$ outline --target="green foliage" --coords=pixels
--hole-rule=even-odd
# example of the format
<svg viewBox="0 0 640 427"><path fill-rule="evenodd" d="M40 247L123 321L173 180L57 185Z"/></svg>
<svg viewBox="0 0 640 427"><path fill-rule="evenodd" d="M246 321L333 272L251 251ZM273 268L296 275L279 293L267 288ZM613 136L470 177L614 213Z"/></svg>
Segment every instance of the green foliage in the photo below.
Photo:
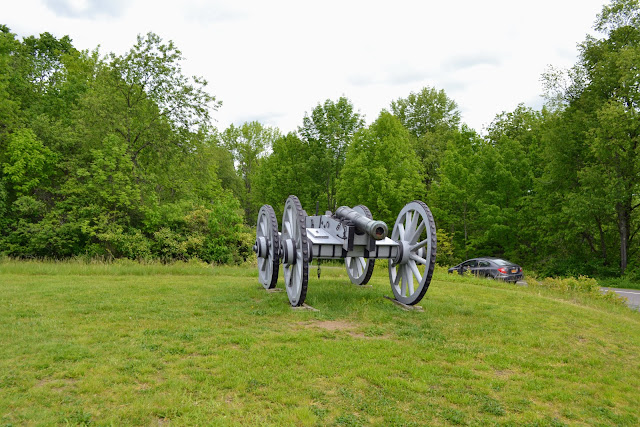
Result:
<svg viewBox="0 0 640 427"><path fill-rule="evenodd" d="M588 294L590 297L598 299L603 299L619 305L626 305L626 298L621 297L614 292L602 292L600 284L595 279L584 276L577 276L579 277L553 278L547 277L540 282L536 281L532 281L534 285L551 289L563 293L577 293Z"/></svg>
<svg viewBox="0 0 640 427"><path fill-rule="evenodd" d="M352 206L363 203L370 209L374 217L392 225L403 206L407 203L421 196L425 191L420 178L420 166L416 158L412 153L409 134L396 117L383 110L378 118L368 129L364 129L355 134L354 139L347 152L345 164L341 172L338 185L337 198L340 204Z"/></svg>
<svg viewBox="0 0 640 427"><path fill-rule="evenodd" d="M573 291L594 294L600 293L600 287L598 283L595 279L584 276L577 276L579 277L557 278L544 278L540 285L564 292L568 292Z"/></svg>
<svg viewBox="0 0 640 427"><path fill-rule="evenodd" d="M183 75L181 63L183 59L181 51L171 41L164 43L158 35L150 32L144 36L138 35L136 43L128 53L121 57L111 55L111 68L118 78L116 84L122 95L128 102L127 106L135 114L144 114L149 112L149 108L157 109L159 117L151 120L156 121L160 118L167 120L183 135L209 122L210 109L216 110L220 104L205 89L208 83L200 77L189 78ZM152 144L147 140L138 138L135 147L139 149L146 148L146 144ZM137 127L134 136L143 136L147 130L143 127Z"/></svg>
<svg viewBox="0 0 640 427"><path fill-rule="evenodd" d="M564 144L547 143L545 156L549 163L548 173L542 179L558 193L551 196L557 199L559 207L549 210L557 220L569 215L572 233L556 233L558 240L572 248L572 252L584 252L583 258L598 258L604 268L618 263L620 273L624 273L638 248L635 236L640 228L638 175L640 171L640 128L637 122L637 106L640 101L637 85L637 64L640 57L640 27L638 18L640 7L636 0L615 0L603 8L594 28L606 34L604 39L589 37L582 43L580 59L568 76L568 90L556 89L563 101L557 117L550 128L552 139L562 139Z"/></svg>
<svg viewBox="0 0 640 427"><path fill-rule="evenodd" d="M252 220L257 217L260 206L253 203L260 196L255 194L254 183L259 162L272 148L274 141L281 137L280 132L275 128L264 126L256 121L244 123L240 128L232 125L223 132L220 136L222 144L232 155L233 161L237 166L237 173L244 183L244 190L237 195L243 206L246 218Z"/></svg>
<svg viewBox="0 0 640 427"><path fill-rule="evenodd" d="M454 244L452 236L441 228L437 229L437 240L438 244L437 251L437 257L436 261L438 265L445 266L451 266L457 264L460 260L456 257Z"/></svg>
<svg viewBox="0 0 640 427"><path fill-rule="evenodd" d="M406 98L401 98L391 102L391 110L393 114L397 116L410 133L418 139L431 132L433 132L440 128L455 129L460 125L460 114L456 102L450 99L443 90L439 90L430 87L426 87L417 93L413 92Z"/></svg>
<svg viewBox="0 0 640 427"><path fill-rule="evenodd" d="M312 174L316 166L311 163L315 160L309 153L310 148L295 133L291 133L274 141L271 155L263 159L257 172L254 188L257 196L256 205L268 204L272 205L277 213L283 212L285 202L289 195L297 195L303 207L309 209L315 206L317 194L316 189L317 177Z"/></svg>
<svg viewBox="0 0 640 427"><path fill-rule="evenodd" d="M540 112L521 105L512 111L499 114L482 135L462 124L458 106L443 90L427 87L391 102L391 114L385 111L368 127L347 97L325 101L306 114L297 132L282 136L278 130L254 121L220 131L212 127L211 115L220 105L201 78L184 76L181 53L171 41L166 42L153 32L139 37L124 56L75 49L69 37L58 38L48 33L21 39L0 24L0 253L17 257L82 257L178 260L198 259L219 264L251 260L252 226L261 204L270 203L279 215L288 196L295 193L310 214L319 201L320 212L342 205L366 204L377 218L393 224L399 210L412 198L427 200L434 214L440 240L438 263L449 264L478 255L501 256L550 276L587 275L630 283L638 281L640 238L640 122L636 119L640 98L637 65L640 61L640 3L636 0L612 0L597 17L595 28L603 38L585 37L576 66L565 72L552 69L543 76L548 103Z"/></svg>
<svg viewBox="0 0 640 427"><path fill-rule="evenodd" d="M469 250L470 240L473 235L474 220L477 215L477 158L482 142L476 133L464 127L456 138L451 140L443 157L439 171L440 179L433 184L429 199L439 229L445 230L453 241L456 255L454 258L470 258Z"/></svg>
<svg viewBox="0 0 640 427"><path fill-rule="evenodd" d="M305 114L302 125L298 130L301 139L307 147L306 153L308 157L302 157L307 165L307 170L313 178L313 183L309 199L320 202L320 211L330 210L334 212L337 207L336 195L337 191L337 182L345 162L346 154L349 145L356 132L364 126L364 121L359 113L355 111L352 103L346 97L340 97L336 103L328 99L322 104L318 104L309 115Z"/></svg>
<svg viewBox="0 0 640 427"><path fill-rule="evenodd" d="M61 258L75 256L144 259L157 257L165 260L199 258L208 262L242 262L248 255L250 245L237 200L222 187L218 172L225 178L225 185L233 185L228 168L232 163L208 137L210 112L220 105L205 90L206 82L201 79L184 77L181 67L182 55L172 42L165 43L153 32L139 38L132 49L123 56L109 55L103 60L97 52L77 52L68 37L57 39L48 33L20 41L3 26L0 35L0 146L0 226L0 247L3 253L13 256Z"/></svg>
<svg viewBox="0 0 640 427"><path fill-rule="evenodd" d="M13 185L18 196L30 193L44 181L50 173L49 169L55 164L56 156L49 148L44 146L42 142L38 140L36 135L30 129L21 129L10 135L5 154L6 162L3 167L3 171L6 177L7 182Z"/></svg>
<svg viewBox="0 0 640 427"><path fill-rule="evenodd" d="M400 98L391 102L391 111L401 122L409 132L412 138L412 144L422 167L423 181L428 189L433 181L437 178L438 168L446 150L448 141L455 138L460 125L460 114L457 104L447 96L444 90L426 87L417 93L411 92L407 98Z"/></svg>

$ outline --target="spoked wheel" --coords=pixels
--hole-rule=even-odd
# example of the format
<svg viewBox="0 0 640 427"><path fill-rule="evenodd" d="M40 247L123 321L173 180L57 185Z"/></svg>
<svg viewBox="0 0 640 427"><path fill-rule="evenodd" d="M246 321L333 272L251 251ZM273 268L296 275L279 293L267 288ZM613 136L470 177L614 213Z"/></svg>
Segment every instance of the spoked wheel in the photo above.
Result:
<svg viewBox="0 0 640 427"><path fill-rule="evenodd" d="M306 228L306 214L302 209L301 205L297 197L292 195L286 200L282 223L282 231L280 241L283 266L285 278L285 288L292 306L299 306L303 304L306 297L308 278L308 268L309 252Z"/></svg>
<svg viewBox="0 0 640 427"><path fill-rule="evenodd" d="M398 256L389 263L389 273L392 290L397 301L409 305L414 305L422 299L430 284L436 260L436 248L437 244L435 223L431 212L425 203L418 201L413 201L406 205L401 211L397 219L392 232L391 239L399 243Z"/></svg>
<svg viewBox="0 0 640 427"><path fill-rule="evenodd" d="M363 257L345 257L345 264L348 275L352 283L358 285L366 285L370 279L374 269L374 260ZM352 208L354 210L370 219L373 219L371 212L365 205L359 205Z"/></svg>
<svg viewBox="0 0 640 427"><path fill-rule="evenodd" d="M267 289L271 289L275 287L278 279L279 261L279 251L280 247L276 216L273 208L269 205L263 205L259 211L258 218L256 236L256 242L253 248L257 255L259 276L260 283Z"/></svg>

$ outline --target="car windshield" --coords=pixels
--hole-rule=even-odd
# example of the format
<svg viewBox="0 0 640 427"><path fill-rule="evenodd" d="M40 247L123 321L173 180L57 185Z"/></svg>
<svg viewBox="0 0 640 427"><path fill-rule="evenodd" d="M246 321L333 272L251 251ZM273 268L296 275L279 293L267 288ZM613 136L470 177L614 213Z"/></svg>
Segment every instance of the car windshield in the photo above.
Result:
<svg viewBox="0 0 640 427"><path fill-rule="evenodd" d="M504 266L508 265L512 265L513 263L510 262L502 259L493 259L493 262L498 265Z"/></svg>

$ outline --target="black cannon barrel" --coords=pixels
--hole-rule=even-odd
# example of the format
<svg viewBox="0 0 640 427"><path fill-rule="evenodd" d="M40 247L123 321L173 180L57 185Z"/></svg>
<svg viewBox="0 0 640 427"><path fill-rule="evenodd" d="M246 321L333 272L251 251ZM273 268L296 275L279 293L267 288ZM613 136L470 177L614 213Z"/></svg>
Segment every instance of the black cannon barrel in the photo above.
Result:
<svg viewBox="0 0 640 427"><path fill-rule="evenodd" d="M368 234L376 240L381 240L386 238L388 234L388 228L385 222L370 219L358 212L346 206L341 206L336 211L336 216L343 219L349 220L354 223L357 229Z"/></svg>

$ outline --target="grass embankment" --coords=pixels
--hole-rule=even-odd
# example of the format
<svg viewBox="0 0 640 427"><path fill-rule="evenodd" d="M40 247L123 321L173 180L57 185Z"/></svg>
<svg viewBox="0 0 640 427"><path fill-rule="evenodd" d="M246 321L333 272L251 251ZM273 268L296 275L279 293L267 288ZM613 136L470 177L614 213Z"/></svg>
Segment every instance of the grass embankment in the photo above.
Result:
<svg viewBox="0 0 640 427"><path fill-rule="evenodd" d="M0 261L0 423L5 424L174 424L417 425L485 424L540 425L637 425L640 421L640 314L621 306L576 295L564 296L554 291L446 275L440 270L421 304L425 312L404 312L381 296L391 294L386 271L375 271L371 287L359 288L350 284L342 268L324 268L321 281L311 269L307 302L320 312L291 310L285 292L269 294L259 287L254 268L207 268L196 265L159 266L22 263Z"/></svg>

